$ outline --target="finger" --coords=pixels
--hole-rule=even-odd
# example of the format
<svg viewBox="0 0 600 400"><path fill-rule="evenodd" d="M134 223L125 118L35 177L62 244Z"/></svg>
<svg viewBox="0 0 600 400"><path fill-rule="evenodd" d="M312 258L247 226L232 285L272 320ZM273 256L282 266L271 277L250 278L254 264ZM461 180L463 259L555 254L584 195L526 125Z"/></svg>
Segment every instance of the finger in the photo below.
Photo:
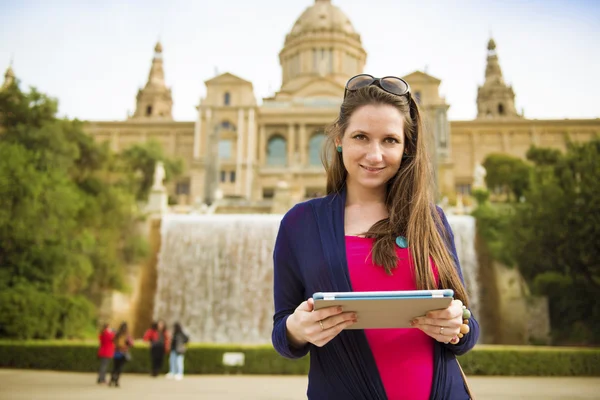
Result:
<svg viewBox="0 0 600 400"><path fill-rule="evenodd" d="M432 318L420 317L412 320L410 325L414 327L428 325L440 327L459 328L462 321L457 318L451 319L442 319Z"/></svg>
<svg viewBox="0 0 600 400"><path fill-rule="evenodd" d="M462 313L462 301L458 300L453 300L450 305L450 306L445 309L429 311L426 315L426 317L431 318L447 319L451 319L456 317Z"/></svg>
<svg viewBox="0 0 600 400"><path fill-rule="evenodd" d="M315 340L314 344L320 347L324 346L327 343L337 336L342 330L347 328L357 322L353 319L351 320L347 320L336 325L322 332Z"/></svg>
<svg viewBox="0 0 600 400"><path fill-rule="evenodd" d="M308 312L309 311L313 311L314 309L314 300L313 298L309 298L307 301L307 304L309 308Z"/></svg>
<svg viewBox="0 0 600 400"><path fill-rule="evenodd" d="M337 315L332 316L321 321L324 329L325 330L332 328L339 324L349 320L357 320L357 315L353 312L344 312Z"/></svg>
<svg viewBox="0 0 600 400"><path fill-rule="evenodd" d="M313 311L312 314L312 318L316 321L324 320L325 319L335 315L342 314L343 310L341 306L331 306L333 307L328 307Z"/></svg>
<svg viewBox="0 0 600 400"><path fill-rule="evenodd" d="M426 334L431 337L435 340L442 343L448 343L452 340L453 336L449 336L437 334L430 331L430 330L419 327L419 329L423 331Z"/></svg>
<svg viewBox="0 0 600 400"><path fill-rule="evenodd" d="M458 315L458 311L451 308L446 309L442 310L431 311L426 314L425 318L434 319L450 319L454 318Z"/></svg>
<svg viewBox="0 0 600 400"><path fill-rule="evenodd" d="M301 311L309 312L313 310L314 306L314 301L311 302L312 299L308 299L308 300L301 303L296 309L296 310Z"/></svg>
<svg viewBox="0 0 600 400"><path fill-rule="evenodd" d="M448 338L451 338L457 335L460 331L460 329L455 327L445 327L437 325L420 325L419 328L424 332L430 336L435 337L444 338L445 336L445 341L448 341Z"/></svg>
<svg viewBox="0 0 600 400"><path fill-rule="evenodd" d="M425 317L427 318L444 319L452 319L457 317L462 314L462 308L455 306L451 306L446 309L442 310L437 310L428 312Z"/></svg>

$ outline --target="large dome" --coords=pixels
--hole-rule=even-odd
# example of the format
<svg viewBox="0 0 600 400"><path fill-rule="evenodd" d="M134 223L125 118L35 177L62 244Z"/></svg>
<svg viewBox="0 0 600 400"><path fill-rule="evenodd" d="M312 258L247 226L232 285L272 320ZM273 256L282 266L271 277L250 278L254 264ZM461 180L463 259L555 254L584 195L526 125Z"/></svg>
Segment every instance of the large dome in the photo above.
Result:
<svg viewBox="0 0 600 400"><path fill-rule="evenodd" d="M357 34L348 17L337 7L331 4L331 0L316 0L314 4L305 10L295 23L291 31L288 36L288 40L307 33L325 31L345 33L353 36Z"/></svg>
<svg viewBox="0 0 600 400"><path fill-rule="evenodd" d="M298 97L339 97L339 93L343 91L344 85L348 78L362 72L366 61L366 52L362 46L360 36L355 30L347 16L337 7L331 4L331 0L315 0L314 4L307 8L296 21L292 29L286 37L284 46L279 55L282 71L282 86L276 97L280 99Z"/></svg>

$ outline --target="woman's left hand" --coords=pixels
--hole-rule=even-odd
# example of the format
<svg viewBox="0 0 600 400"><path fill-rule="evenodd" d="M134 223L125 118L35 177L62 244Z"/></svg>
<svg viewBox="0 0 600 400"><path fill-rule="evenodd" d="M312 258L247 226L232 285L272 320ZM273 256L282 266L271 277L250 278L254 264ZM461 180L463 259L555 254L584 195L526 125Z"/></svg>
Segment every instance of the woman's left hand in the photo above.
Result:
<svg viewBox="0 0 600 400"><path fill-rule="evenodd" d="M455 339L460 331L460 328L463 322L462 318L463 314L463 303L459 300L453 300L449 307L445 309L432 311L428 312L426 316L416 318L411 321L411 326L419 329L431 337L439 342L448 343Z"/></svg>

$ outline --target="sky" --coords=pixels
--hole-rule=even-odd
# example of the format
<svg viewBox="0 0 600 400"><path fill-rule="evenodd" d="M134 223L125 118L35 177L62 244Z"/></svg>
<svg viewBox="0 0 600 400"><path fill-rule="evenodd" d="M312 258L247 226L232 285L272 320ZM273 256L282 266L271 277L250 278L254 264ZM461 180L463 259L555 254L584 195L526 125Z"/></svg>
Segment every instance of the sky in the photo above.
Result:
<svg viewBox="0 0 600 400"><path fill-rule="evenodd" d="M146 83L156 40L162 43L167 86L172 87L174 120L193 121L199 100L206 92L204 82L219 73L230 72L252 82L258 102L280 89L281 71L278 55L284 44L285 36L302 13L315 0L228 0L62 1L0 0L0 70L3 75L10 62L24 89L32 86L58 99L60 116L85 120L122 120L134 111L137 91ZM445 0L332 0L347 15L361 38L368 55L364 72L377 76L394 75L403 76L419 69L442 80L440 91L449 105L450 120L469 120L476 116L477 87L483 83L489 35L496 41L499 59L506 82L513 86L517 110L531 119L600 118L600 1L514 0L459 0L452 2Z"/></svg>

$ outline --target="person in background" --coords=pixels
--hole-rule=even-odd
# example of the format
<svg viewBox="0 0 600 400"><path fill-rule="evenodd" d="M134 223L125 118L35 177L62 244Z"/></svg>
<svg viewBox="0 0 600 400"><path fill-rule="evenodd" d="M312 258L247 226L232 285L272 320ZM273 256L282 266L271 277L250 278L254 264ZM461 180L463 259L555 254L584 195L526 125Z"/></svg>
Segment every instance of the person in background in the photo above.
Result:
<svg viewBox="0 0 600 400"><path fill-rule="evenodd" d="M166 378L179 380L183 379L184 367L184 356L189 338L183 331L182 327L179 323L175 323L174 326L169 363L171 366Z"/></svg>
<svg viewBox="0 0 600 400"><path fill-rule="evenodd" d="M97 354L100 361L99 371L97 381L98 384L106 384L106 374L110 361L113 357L115 348L113 340L115 335L114 331L110 328L109 324L105 323L99 335L99 340L100 346Z"/></svg>
<svg viewBox="0 0 600 400"><path fill-rule="evenodd" d="M108 385L118 387L120 386L119 381L124 364L131 359L129 350L133 345L133 341L128 332L128 327L126 322L123 322L120 326L114 338L115 348L113 359L113 370L111 376L111 380Z"/></svg>
<svg viewBox="0 0 600 400"><path fill-rule="evenodd" d="M170 350L170 338L164 321L160 320L152 324L151 328L146 331L142 339L150 343L151 374L155 378L160 372L162 368L165 354Z"/></svg>

